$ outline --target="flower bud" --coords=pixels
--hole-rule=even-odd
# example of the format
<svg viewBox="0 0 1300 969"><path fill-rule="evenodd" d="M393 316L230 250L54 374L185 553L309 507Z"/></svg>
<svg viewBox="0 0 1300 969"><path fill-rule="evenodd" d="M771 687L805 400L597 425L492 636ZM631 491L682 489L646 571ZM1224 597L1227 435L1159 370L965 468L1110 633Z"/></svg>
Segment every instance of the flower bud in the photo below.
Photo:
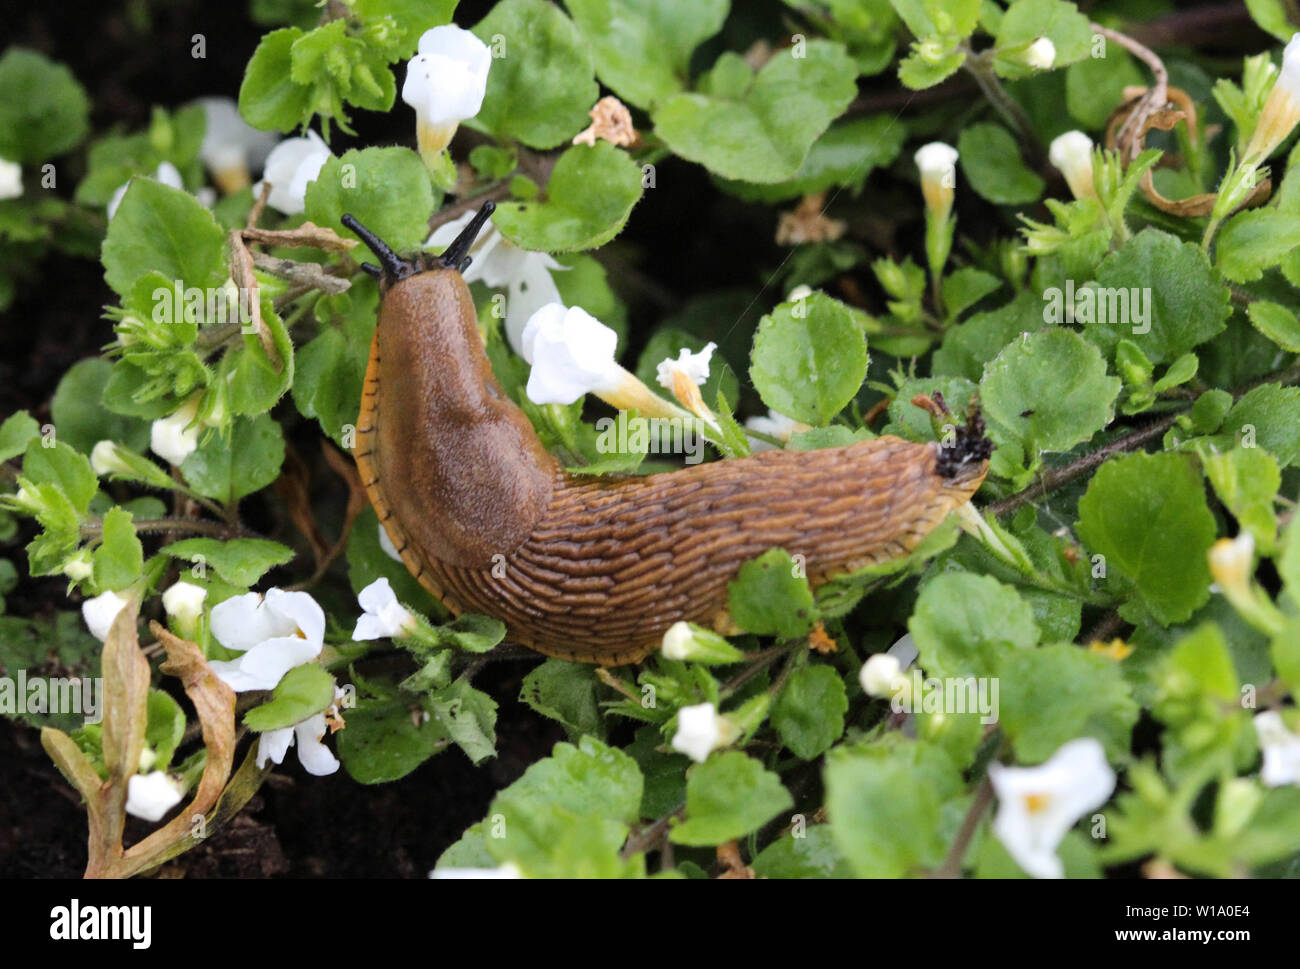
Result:
<svg viewBox="0 0 1300 969"><path fill-rule="evenodd" d="M744 654L722 636L701 626L683 621L677 621L667 630L663 638L661 652L666 659L714 664L734 663L742 659Z"/></svg>

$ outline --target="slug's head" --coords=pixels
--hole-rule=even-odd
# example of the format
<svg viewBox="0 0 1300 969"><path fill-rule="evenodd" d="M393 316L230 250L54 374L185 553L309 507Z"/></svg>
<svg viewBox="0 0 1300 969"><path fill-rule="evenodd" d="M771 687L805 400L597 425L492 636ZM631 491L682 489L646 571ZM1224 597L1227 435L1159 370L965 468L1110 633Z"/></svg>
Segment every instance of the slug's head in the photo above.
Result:
<svg viewBox="0 0 1300 969"><path fill-rule="evenodd" d="M986 434L986 427L976 399L972 399L968 408L964 426L956 426L951 437L946 439L946 443L940 446L936 460L936 473L951 481L962 481L977 473L982 478L985 463L991 457L993 446ZM917 394L910 403L927 411L937 421L951 421L952 415L941 393L937 391L931 395Z"/></svg>
<svg viewBox="0 0 1300 969"><path fill-rule="evenodd" d="M453 270L462 275L471 263L469 251L476 237L495 209L495 203L488 200L441 255L419 252L408 258L402 257L350 214L344 214L340 221L367 245L381 264L362 263L361 268L379 280L382 292L404 279L421 273L442 270Z"/></svg>

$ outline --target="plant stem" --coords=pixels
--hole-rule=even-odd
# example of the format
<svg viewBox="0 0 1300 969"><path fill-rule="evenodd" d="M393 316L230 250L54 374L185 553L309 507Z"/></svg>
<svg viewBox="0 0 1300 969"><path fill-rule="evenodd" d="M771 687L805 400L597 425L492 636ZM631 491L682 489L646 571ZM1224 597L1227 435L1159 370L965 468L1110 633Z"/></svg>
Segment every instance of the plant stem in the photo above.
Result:
<svg viewBox="0 0 1300 969"><path fill-rule="evenodd" d="M1023 107L1008 94L994 70L991 49L977 54L964 45L966 56L963 66L975 80L986 98L1011 126L1025 144L1032 157L1033 166L1038 167L1045 158L1043 148Z"/></svg>
<svg viewBox="0 0 1300 969"><path fill-rule="evenodd" d="M252 531L240 525L181 517L165 517L153 519L139 519L132 523L137 532L154 533L184 533L226 538L255 535ZM103 528L102 520L86 521L80 525L80 535L84 539L101 537Z"/></svg>
<svg viewBox="0 0 1300 969"><path fill-rule="evenodd" d="M992 783L986 775L981 782L947 857L936 875L938 877L955 878L960 876L963 860L980 822L993 800L993 790Z"/></svg>

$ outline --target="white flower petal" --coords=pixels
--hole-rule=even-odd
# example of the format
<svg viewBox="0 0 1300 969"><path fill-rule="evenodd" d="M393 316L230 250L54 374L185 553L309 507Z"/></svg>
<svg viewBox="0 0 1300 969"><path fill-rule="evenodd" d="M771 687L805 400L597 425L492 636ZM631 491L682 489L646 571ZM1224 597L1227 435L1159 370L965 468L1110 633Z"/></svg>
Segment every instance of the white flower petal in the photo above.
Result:
<svg viewBox="0 0 1300 969"><path fill-rule="evenodd" d="M725 744L723 724L712 702L684 707L678 711L678 726L671 742L672 747L688 756L696 762L703 762L713 750Z"/></svg>
<svg viewBox="0 0 1300 969"><path fill-rule="evenodd" d="M180 783L163 771L155 771L147 774L135 774L129 778L126 811L132 815L156 823L182 800L184 789Z"/></svg>
<svg viewBox="0 0 1300 969"><path fill-rule="evenodd" d="M295 737L294 726L264 732L260 734L257 761L257 766L264 769L268 761L281 764L287 751L294 741Z"/></svg>
<svg viewBox="0 0 1300 969"><path fill-rule="evenodd" d="M1028 874L1041 878L1058 878L1063 876L1063 866L1055 851L1060 841L1082 816L1104 804L1114 791L1116 777L1106 761L1103 746L1094 738L1081 738L1066 743L1046 762L1034 768L1007 767L995 762L989 766L989 777L998 798L999 806L992 830L1014 859Z"/></svg>
<svg viewBox="0 0 1300 969"><path fill-rule="evenodd" d="M83 617L91 633L102 642L108 634L114 621L123 608L127 605L127 600L112 591L107 591L82 603Z"/></svg>
<svg viewBox="0 0 1300 969"><path fill-rule="evenodd" d="M267 156L262 181L253 187L254 197L260 195L264 182L270 182L272 187L267 204L288 215L302 213L305 208L305 193L307 185L315 179L332 153L317 133L309 130L307 136L287 139L278 144Z"/></svg>
<svg viewBox="0 0 1300 969"><path fill-rule="evenodd" d="M334 773L340 766L339 761L321 740L327 731L327 724L324 714L317 714L307 720L297 724L294 728L297 744L299 760L307 772L316 776L324 776Z"/></svg>
<svg viewBox="0 0 1300 969"><path fill-rule="evenodd" d="M568 308L557 324L554 307L559 304L550 304L537 312L525 328L522 340L525 349L532 353L532 368L526 390L528 397L535 403L570 404L589 392L618 386L622 372L614 358L618 335L579 307Z"/></svg>
<svg viewBox="0 0 1300 969"><path fill-rule="evenodd" d="M452 25L434 27L422 35L418 47L418 54L408 62L402 93L402 100L415 109L422 122L437 127L452 125L475 116L481 108L492 58L490 49L469 31Z"/></svg>
<svg viewBox="0 0 1300 969"><path fill-rule="evenodd" d="M21 196L23 192L21 173L21 166L17 163L4 159L0 159L0 200L16 198Z"/></svg>
<svg viewBox="0 0 1300 969"><path fill-rule="evenodd" d="M701 385L708 379L711 357L716 347L716 343L710 342L697 353L693 353L687 348L681 348L678 359L667 358L657 365L657 378L659 385L671 391L673 388L674 374L680 372L697 385Z"/></svg>

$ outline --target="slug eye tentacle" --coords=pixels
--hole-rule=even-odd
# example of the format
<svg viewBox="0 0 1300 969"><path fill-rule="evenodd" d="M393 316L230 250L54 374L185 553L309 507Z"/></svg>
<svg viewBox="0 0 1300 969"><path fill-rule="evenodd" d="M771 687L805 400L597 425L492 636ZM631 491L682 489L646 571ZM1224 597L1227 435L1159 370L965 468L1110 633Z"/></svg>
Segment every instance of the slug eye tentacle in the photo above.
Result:
<svg viewBox="0 0 1300 969"><path fill-rule="evenodd" d="M340 219L341 223L359 237L371 250L379 260L382 266L382 273L387 276L390 283L400 280L421 271L421 267L415 262L402 258L376 235L365 227L350 214L343 214ZM367 264L363 264L362 269L377 277L381 274L372 267L367 269Z"/></svg>
<svg viewBox="0 0 1300 969"><path fill-rule="evenodd" d="M457 236L438 259L445 268L453 268L462 273L468 268L471 260L468 253L475 239L496 208L495 202L489 200L485 202L473 218Z"/></svg>

